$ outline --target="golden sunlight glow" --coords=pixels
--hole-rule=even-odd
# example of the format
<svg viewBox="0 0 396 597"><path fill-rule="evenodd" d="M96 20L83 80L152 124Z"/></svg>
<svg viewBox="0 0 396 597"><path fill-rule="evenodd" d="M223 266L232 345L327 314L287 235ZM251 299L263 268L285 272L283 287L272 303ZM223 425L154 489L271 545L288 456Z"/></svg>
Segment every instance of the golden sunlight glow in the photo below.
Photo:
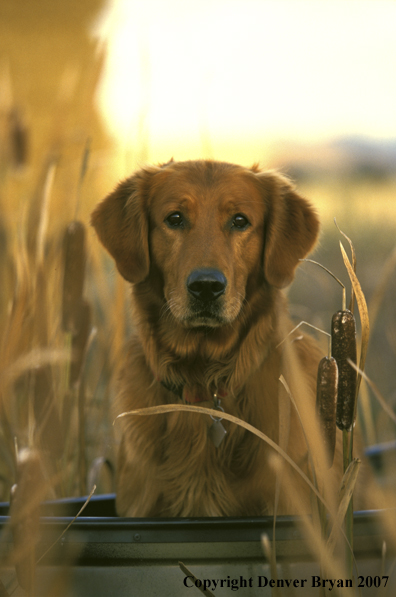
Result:
<svg viewBox="0 0 396 597"><path fill-rule="evenodd" d="M291 140L314 142L344 135L365 135L375 137L396 138L396 2L384 0L168 0L113 0L100 25L101 33L109 39L109 53L98 101L110 131L120 143L138 159L154 161L190 157L212 157L250 163L264 156L269 143Z"/></svg>

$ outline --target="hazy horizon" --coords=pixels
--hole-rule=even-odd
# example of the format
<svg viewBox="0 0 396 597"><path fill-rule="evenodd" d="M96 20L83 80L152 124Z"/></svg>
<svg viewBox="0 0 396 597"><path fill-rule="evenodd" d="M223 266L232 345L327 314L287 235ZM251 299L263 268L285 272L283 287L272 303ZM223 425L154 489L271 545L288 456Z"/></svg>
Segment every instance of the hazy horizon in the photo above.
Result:
<svg viewBox="0 0 396 597"><path fill-rule="evenodd" d="M119 144L127 150L139 147L142 157L156 161L174 158L211 157L249 163L271 153L272 147L288 141L314 145L342 136L360 136L369 138L396 139L396 38L394 31L396 20L396 3L390 1L354 0L345 1L311 0L221 0L184 2L172 0L166 3L156 0L112 0L107 11L96 26L108 40L108 58L98 96L98 102L109 131Z"/></svg>

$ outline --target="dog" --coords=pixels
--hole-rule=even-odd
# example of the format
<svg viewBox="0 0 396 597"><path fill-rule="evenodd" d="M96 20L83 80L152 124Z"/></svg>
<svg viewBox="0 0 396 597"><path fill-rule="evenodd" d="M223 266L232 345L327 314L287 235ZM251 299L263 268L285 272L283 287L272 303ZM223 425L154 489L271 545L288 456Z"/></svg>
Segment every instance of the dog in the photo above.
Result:
<svg viewBox="0 0 396 597"><path fill-rule="evenodd" d="M300 331L292 333L283 289L291 283L300 260L314 248L319 232L319 219L310 203L298 194L291 182L279 173L214 161L171 161L165 164L141 169L120 184L92 213L92 223L100 240L114 259L119 272L131 285L135 332L129 343L119 381L115 410L116 414L151 406L181 404L214 408L220 417L187 411L170 412L147 416L126 416L119 420L122 430L117 469L116 509L121 516L135 517L246 516L295 513L297 498L301 508L309 510L311 489L295 468L281 464L282 459L267 443L244 428L221 418L223 411L252 425L282 447L302 472L309 476L309 453L303 425L309 426L315 403L317 368L322 355L314 340ZM276 485L282 471L286 474L282 485Z"/></svg>

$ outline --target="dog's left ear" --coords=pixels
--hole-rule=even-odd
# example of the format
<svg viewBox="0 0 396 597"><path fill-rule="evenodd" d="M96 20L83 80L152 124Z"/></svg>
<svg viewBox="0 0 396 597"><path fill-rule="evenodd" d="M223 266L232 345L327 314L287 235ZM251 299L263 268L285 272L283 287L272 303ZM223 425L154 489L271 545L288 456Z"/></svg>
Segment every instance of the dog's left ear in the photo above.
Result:
<svg viewBox="0 0 396 597"><path fill-rule="evenodd" d="M272 285L279 288L289 285L293 280L295 271L300 259L304 258L312 249L317 239L319 230L319 220L312 206L294 190L293 185L284 177L277 174L270 173L258 175L265 192L265 196L268 207L267 219L265 227L264 270L267 281Z"/></svg>

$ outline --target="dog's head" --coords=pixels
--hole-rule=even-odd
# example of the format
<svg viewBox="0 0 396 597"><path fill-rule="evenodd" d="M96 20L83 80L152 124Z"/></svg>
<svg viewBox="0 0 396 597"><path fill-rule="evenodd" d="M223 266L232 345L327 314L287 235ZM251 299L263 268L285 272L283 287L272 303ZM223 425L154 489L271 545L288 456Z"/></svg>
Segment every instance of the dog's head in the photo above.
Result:
<svg viewBox="0 0 396 597"><path fill-rule="evenodd" d="M261 172L255 167L250 170L230 164L209 161L171 162L159 167L141 170L120 184L93 212L92 222L102 243L114 258L119 271L126 280L135 284L151 284L177 322L187 327L216 327L231 323L239 316L243 305L258 288L266 284L279 288L286 286L292 281L299 260L312 249L318 234L318 219L308 202L297 194L289 180L273 172Z"/></svg>

